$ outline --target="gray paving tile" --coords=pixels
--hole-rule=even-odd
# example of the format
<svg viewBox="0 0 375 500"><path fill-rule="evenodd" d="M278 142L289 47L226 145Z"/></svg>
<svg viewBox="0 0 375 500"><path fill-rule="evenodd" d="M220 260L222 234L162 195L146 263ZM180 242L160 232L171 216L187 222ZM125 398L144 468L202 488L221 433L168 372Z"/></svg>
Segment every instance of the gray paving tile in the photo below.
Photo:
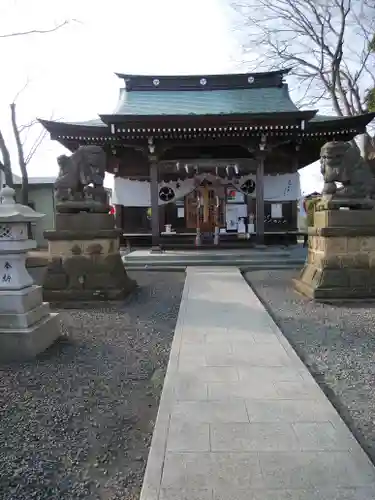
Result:
<svg viewBox="0 0 375 500"><path fill-rule="evenodd" d="M195 355L191 354L192 355L183 355L179 357L178 366L178 371L194 370L201 367L205 367L207 365L206 361L206 357L202 354Z"/></svg>
<svg viewBox="0 0 375 500"><path fill-rule="evenodd" d="M205 423L198 423L196 422L192 423L188 422L184 419L172 418L170 422L168 438L167 439L167 450L170 451L193 452L200 451L210 451L210 441L209 424Z"/></svg>
<svg viewBox="0 0 375 500"><path fill-rule="evenodd" d="M346 452L274 452L272 453L260 453L259 457L264 483L268 488L301 489L314 487L323 489L330 487L344 487L371 486L375 484L375 470L363 453L361 454Z"/></svg>
<svg viewBox="0 0 375 500"><path fill-rule="evenodd" d="M216 382L208 383L208 400L220 400L241 398L244 399L275 399L279 397L275 386L272 381L257 382L253 381L242 381L224 383Z"/></svg>
<svg viewBox="0 0 375 500"><path fill-rule="evenodd" d="M248 490L250 489L232 491L229 489L223 489L213 492L213 500L323 500L315 489L303 490L283 490L279 489L275 490L264 489L260 490Z"/></svg>
<svg viewBox="0 0 375 500"><path fill-rule="evenodd" d="M248 415L246 409L245 402L241 400L234 400L229 403L221 401L181 401L176 403L172 411L172 418L183 419L183 418L188 422L204 422L208 423L221 422L248 422Z"/></svg>
<svg viewBox="0 0 375 500"><path fill-rule="evenodd" d="M257 455L253 454L238 453L234 454L230 453L175 453L167 452L165 460L164 472L162 479L162 488L168 488L183 489L187 487L193 489L212 489L231 488L234 493L238 489L243 489L253 487L261 487L263 483Z"/></svg>
<svg viewBox="0 0 375 500"><path fill-rule="evenodd" d="M212 489L196 489L194 490L187 487L182 489L174 489L170 488L166 489L165 488L161 489L160 493L159 500L212 500Z"/></svg>
<svg viewBox="0 0 375 500"><path fill-rule="evenodd" d="M224 355L208 354L206 355L207 365L216 366L237 366L243 364L255 366L288 366L291 361L284 349L279 344L252 344L247 348L242 344L238 346L235 342L232 344L233 354Z"/></svg>
<svg viewBox="0 0 375 500"><path fill-rule="evenodd" d="M351 450L359 445L349 431L344 425L335 426L332 422L316 422L312 423L304 422L293 423L293 428L298 438L301 449L305 451L338 451Z"/></svg>
<svg viewBox="0 0 375 500"><path fill-rule="evenodd" d="M259 454L260 465L265 488L270 489L310 489L314 487L310 478L311 472L311 463L314 457L311 453L291 452L274 452L270 453L263 453Z"/></svg>
<svg viewBox="0 0 375 500"><path fill-rule="evenodd" d="M196 368L191 365L185 365L179 368L179 374L188 373L193 377L204 382L223 382L238 381L239 379L237 368L233 366L212 366L200 367Z"/></svg>
<svg viewBox="0 0 375 500"><path fill-rule="evenodd" d="M208 400L208 392L207 383L203 382L199 380L190 378L186 379L182 378L178 378L174 383L173 391L175 399L179 401L188 400Z"/></svg>
<svg viewBox="0 0 375 500"><path fill-rule="evenodd" d="M375 500L375 487L358 487L356 488L340 488L322 489L318 488L319 500Z"/></svg>
<svg viewBox="0 0 375 500"><path fill-rule="evenodd" d="M265 344L263 343L270 344L275 344L280 345L279 338L273 333L268 332L266 333L256 332L252 331L251 334L253 341L257 344Z"/></svg>
<svg viewBox="0 0 375 500"><path fill-rule="evenodd" d="M183 332L181 342L181 346L192 344L203 344L206 342L206 338L205 334L201 332L197 333L197 332L193 333L188 331L189 330L183 330Z"/></svg>
<svg viewBox="0 0 375 500"><path fill-rule="evenodd" d="M255 366L244 365L237 367L240 380L253 380L257 382L268 380L277 381L291 381L302 380L299 371L291 367L287 366L276 367L270 366Z"/></svg>
<svg viewBox="0 0 375 500"><path fill-rule="evenodd" d="M302 380L295 380L293 381L275 381L277 392L280 398L285 399L300 399L298 400L306 399L313 400L311 399L324 400L326 397L317 384L309 383Z"/></svg>
<svg viewBox="0 0 375 500"><path fill-rule="evenodd" d="M180 347L180 358L183 358L185 356L200 356L208 354L224 355L232 353L232 344L228 341L224 341L220 342L214 342L202 344L186 344Z"/></svg>
<svg viewBox="0 0 375 500"><path fill-rule="evenodd" d="M167 452L165 457L163 474L161 484L161 489L184 490L212 490L212 481L210 477L212 473L212 461L210 453L187 453Z"/></svg>
<svg viewBox="0 0 375 500"><path fill-rule="evenodd" d="M253 399L254 400L245 400L250 422L325 422L337 419L337 415L333 408L329 405L322 404L315 400L282 400L284 399L275 400L261 401Z"/></svg>
<svg viewBox="0 0 375 500"><path fill-rule="evenodd" d="M227 423L223 424L210 424L211 451L244 451L251 452L274 451L290 451L299 449L299 442L291 424L285 423Z"/></svg>

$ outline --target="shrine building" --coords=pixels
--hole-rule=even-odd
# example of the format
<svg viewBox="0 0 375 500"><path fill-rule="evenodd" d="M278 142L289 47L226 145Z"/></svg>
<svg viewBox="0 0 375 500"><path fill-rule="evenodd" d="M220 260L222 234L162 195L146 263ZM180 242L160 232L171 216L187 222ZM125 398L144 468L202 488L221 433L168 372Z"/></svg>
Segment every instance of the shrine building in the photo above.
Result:
<svg viewBox="0 0 375 500"><path fill-rule="evenodd" d="M52 138L73 152L81 145L96 144L107 152L107 172L114 174L113 202L116 209L116 223L123 231L125 238L142 238L154 248L183 241L189 245L219 244L248 238L267 243L280 237L295 239L297 232L297 202L300 197L299 169L319 159L320 149L325 142L333 140L350 140L363 133L375 114L369 113L353 117L322 116L314 110L300 110L291 99L285 77L289 70L259 73L182 76L155 76L116 74L123 82L116 108L111 114L103 114L91 121L72 123L40 120Z"/></svg>

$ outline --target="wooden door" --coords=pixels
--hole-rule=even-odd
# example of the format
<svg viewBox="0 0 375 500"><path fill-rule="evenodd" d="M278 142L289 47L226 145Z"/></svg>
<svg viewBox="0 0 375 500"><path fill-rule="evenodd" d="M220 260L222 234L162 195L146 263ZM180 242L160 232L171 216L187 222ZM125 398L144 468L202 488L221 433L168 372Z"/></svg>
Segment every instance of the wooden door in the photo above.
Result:
<svg viewBox="0 0 375 500"><path fill-rule="evenodd" d="M217 224L221 228L224 224L224 200L220 197L218 201L217 190L212 186L207 185L198 187L195 191L189 194L186 198L186 224L188 228L195 229L200 228L202 232L213 233ZM219 200L219 205L217 208L217 203Z"/></svg>

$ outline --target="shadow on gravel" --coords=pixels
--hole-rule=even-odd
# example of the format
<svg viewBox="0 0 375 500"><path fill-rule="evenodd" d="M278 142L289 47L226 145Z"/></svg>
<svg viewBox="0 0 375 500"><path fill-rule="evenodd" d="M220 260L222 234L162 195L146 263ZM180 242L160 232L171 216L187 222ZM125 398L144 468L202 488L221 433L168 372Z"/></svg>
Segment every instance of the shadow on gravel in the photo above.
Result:
<svg viewBox="0 0 375 500"><path fill-rule="evenodd" d="M245 273L244 277L301 359L368 455L375 465L375 365L374 361L375 343L375 303L322 304L311 301L294 291L291 279L298 275L298 271L260 271Z"/></svg>

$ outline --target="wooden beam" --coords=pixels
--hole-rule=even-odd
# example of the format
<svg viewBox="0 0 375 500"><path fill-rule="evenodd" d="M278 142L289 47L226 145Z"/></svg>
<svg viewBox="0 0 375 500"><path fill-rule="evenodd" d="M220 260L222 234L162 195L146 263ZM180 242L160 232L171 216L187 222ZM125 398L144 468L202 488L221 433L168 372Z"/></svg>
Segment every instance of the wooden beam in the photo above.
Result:
<svg viewBox="0 0 375 500"><path fill-rule="evenodd" d="M151 215L152 237L152 252L160 252L160 234L159 211L158 200L159 196L158 189L158 163L155 159L151 159L150 164L150 184L151 206Z"/></svg>
<svg viewBox="0 0 375 500"><path fill-rule="evenodd" d="M265 156L263 152L261 152L258 163L256 173L256 232L257 242L260 244L264 244L264 166Z"/></svg>

